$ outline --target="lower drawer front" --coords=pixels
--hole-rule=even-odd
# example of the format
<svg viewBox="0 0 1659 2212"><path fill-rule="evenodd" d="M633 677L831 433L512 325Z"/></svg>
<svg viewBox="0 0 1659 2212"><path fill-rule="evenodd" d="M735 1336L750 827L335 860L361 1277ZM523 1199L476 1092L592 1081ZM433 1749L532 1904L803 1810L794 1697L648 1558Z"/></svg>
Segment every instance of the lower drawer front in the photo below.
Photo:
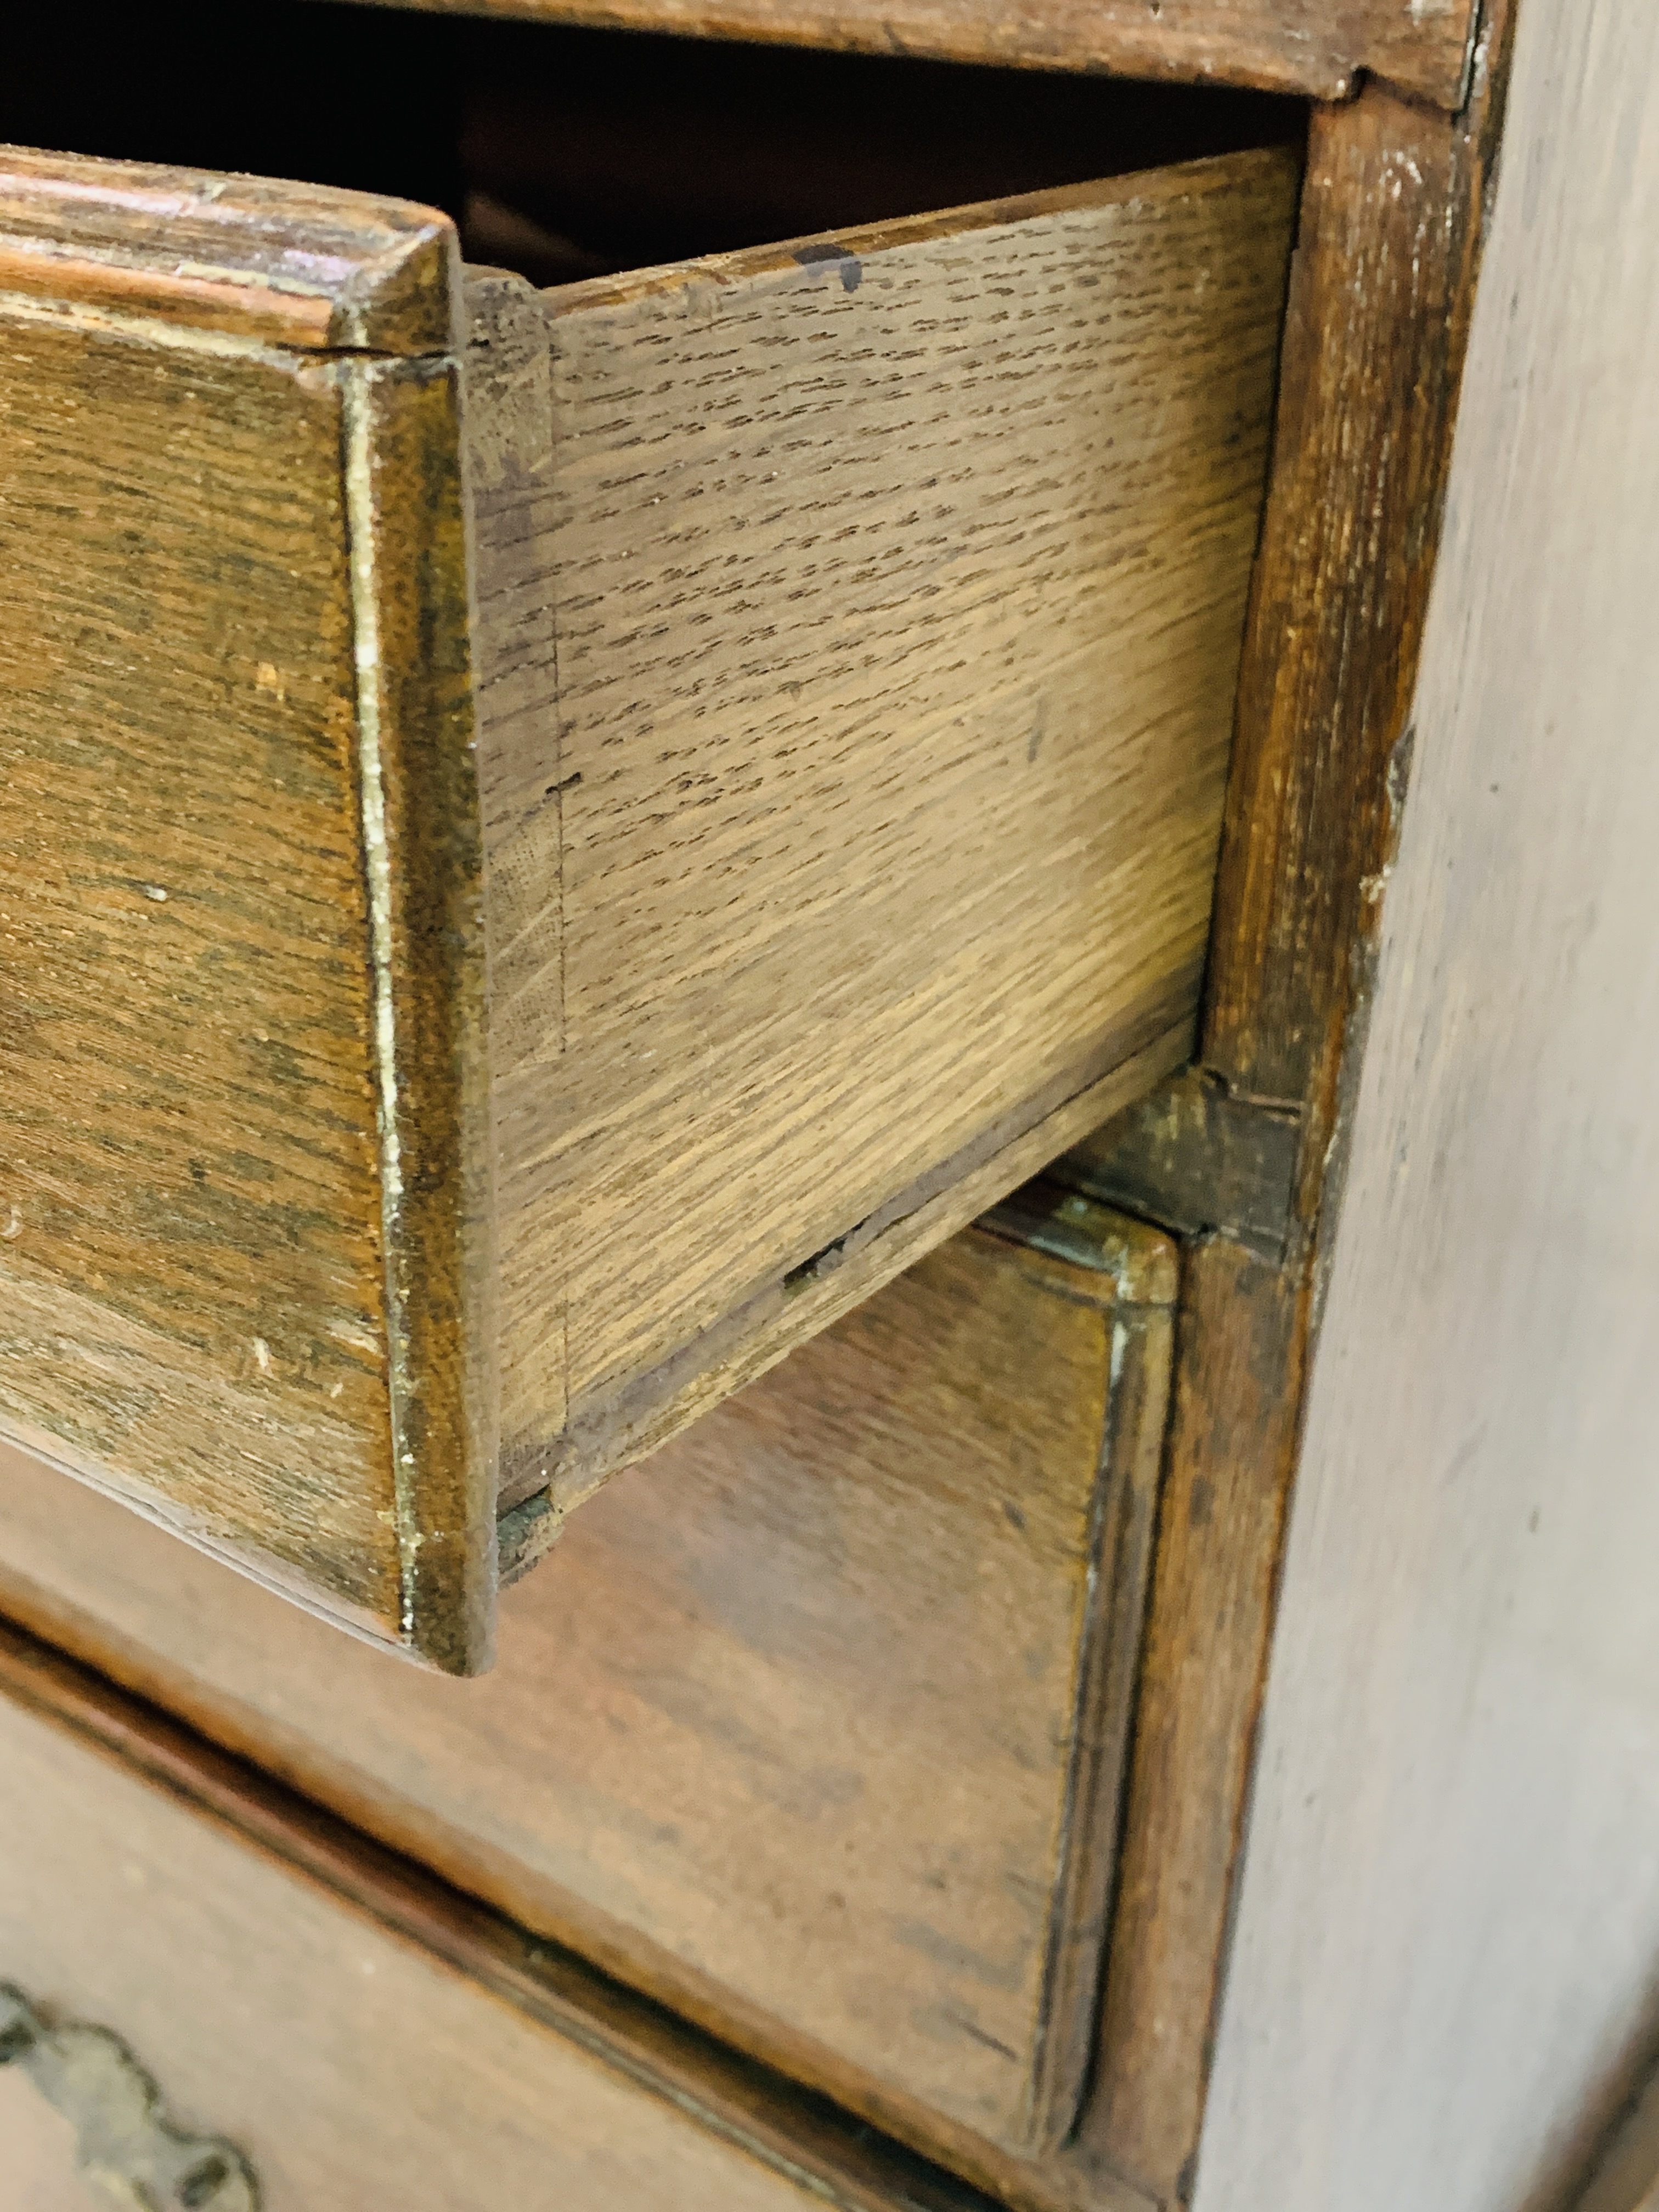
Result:
<svg viewBox="0 0 1659 2212"><path fill-rule="evenodd" d="M1054 1194L956 1239L593 1502L540 1572L505 1595L501 1663L482 1682L448 1682L339 1637L30 1462L0 1459L0 1602L479 1893L952 2158L957 2129L1018 2154L1051 2147L1074 2118L1088 2057L1167 1389L1175 1256L1167 1240L1083 1200Z"/></svg>
<svg viewBox="0 0 1659 2212"><path fill-rule="evenodd" d="M114 2202L210 2212L799 2212L826 2201L864 2207L889 2201L862 2189L805 2188L512 2006L304 1872L30 1701L30 1664L0 1638L0 2203L16 2212L83 2212ZM153 2079L161 2109L149 2112L141 2070Z"/></svg>

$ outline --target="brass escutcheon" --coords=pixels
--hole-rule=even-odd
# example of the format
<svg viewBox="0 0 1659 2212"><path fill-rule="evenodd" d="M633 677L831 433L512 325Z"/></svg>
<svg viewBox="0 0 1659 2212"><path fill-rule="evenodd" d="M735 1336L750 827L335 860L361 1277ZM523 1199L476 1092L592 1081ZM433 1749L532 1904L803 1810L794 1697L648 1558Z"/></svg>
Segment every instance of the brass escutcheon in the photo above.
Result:
<svg viewBox="0 0 1659 2212"><path fill-rule="evenodd" d="M169 2119L155 2082L118 2038L102 2027L51 2021L13 1984L0 1982L0 2064L19 2068L75 2130L80 2166L109 2199L142 2212L258 2212L259 2193L252 2171L235 2148L222 2138L192 2135Z"/></svg>

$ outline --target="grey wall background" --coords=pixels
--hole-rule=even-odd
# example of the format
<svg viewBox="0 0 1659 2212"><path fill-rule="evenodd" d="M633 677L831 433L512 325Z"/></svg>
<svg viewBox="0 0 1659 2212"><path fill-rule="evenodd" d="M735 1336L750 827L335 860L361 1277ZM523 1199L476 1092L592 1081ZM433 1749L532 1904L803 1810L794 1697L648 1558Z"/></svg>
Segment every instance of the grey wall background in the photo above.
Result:
<svg viewBox="0 0 1659 2212"><path fill-rule="evenodd" d="M1659 8L1653 0L1521 0L1516 77L1453 465L1449 522L1419 684L1414 775L1384 916L1385 948L1291 1531L1237 1934L1199 2174L1197 2212L1504 2212L1552 2205L1659 2022Z"/></svg>

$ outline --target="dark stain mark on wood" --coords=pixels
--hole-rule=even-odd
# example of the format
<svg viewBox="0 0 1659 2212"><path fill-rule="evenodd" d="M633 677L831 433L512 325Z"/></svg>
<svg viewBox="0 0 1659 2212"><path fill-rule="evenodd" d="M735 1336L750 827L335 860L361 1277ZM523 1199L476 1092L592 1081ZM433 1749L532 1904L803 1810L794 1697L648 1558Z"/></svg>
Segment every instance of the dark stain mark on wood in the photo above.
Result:
<svg viewBox="0 0 1659 2212"><path fill-rule="evenodd" d="M503 1588L520 1579L544 1558L557 1540L565 1517L553 1504L550 1486L545 1486L499 1515L497 1524L499 1583Z"/></svg>
<svg viewBox="0 0 1659 2212"><path fill-rule="evenodd" d="M859 258L832 240L810 243L793 251L793 259L804 268L829 263L837 264L843 289L849 295L857 289L862 280L863 268Z"/></svg>
<svg viewBox="0 0 1659 2212"><path fill-rule="evenodd" d="M1302 1124L1300 1114L1236 1098L1218 1079L1190 1067L1109 1122L1060 1160L1053 1171L1056 1180L1100 1201L1130 1211L1188 1236L1222 1231L1259 1256L1276 1263L1285 1256L1293 1204Z"/></svg>

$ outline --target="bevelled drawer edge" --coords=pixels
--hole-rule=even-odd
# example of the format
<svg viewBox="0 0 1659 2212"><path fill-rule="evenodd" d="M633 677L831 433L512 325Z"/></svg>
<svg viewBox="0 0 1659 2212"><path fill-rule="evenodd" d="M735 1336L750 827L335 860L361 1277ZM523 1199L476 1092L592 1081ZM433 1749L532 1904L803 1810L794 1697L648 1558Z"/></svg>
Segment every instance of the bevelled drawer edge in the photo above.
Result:
<svg viewBox="0 0 1659 2212"><path fill-rule="evenodd" d="M0 148L0 291L84 305L307 349L353 349L405 357L457 349L458 243L453 225L437 211L379 196L299 184L7 147Z"/></svg>
<svg viewBox="0 0 1659 2212"><path fill-rule="evenodd" d="M433 211L350 192L0 149L0 313L13 356L3 599L0 838L19 918L5 945L15 1044L0 1073L9 1150L1 1237L0 1425L322 1608L452 1672L489 1662L495 1594L489 1174L481 847L472 732L469 552L462 465L459 249L452 226Z"/></svg>

